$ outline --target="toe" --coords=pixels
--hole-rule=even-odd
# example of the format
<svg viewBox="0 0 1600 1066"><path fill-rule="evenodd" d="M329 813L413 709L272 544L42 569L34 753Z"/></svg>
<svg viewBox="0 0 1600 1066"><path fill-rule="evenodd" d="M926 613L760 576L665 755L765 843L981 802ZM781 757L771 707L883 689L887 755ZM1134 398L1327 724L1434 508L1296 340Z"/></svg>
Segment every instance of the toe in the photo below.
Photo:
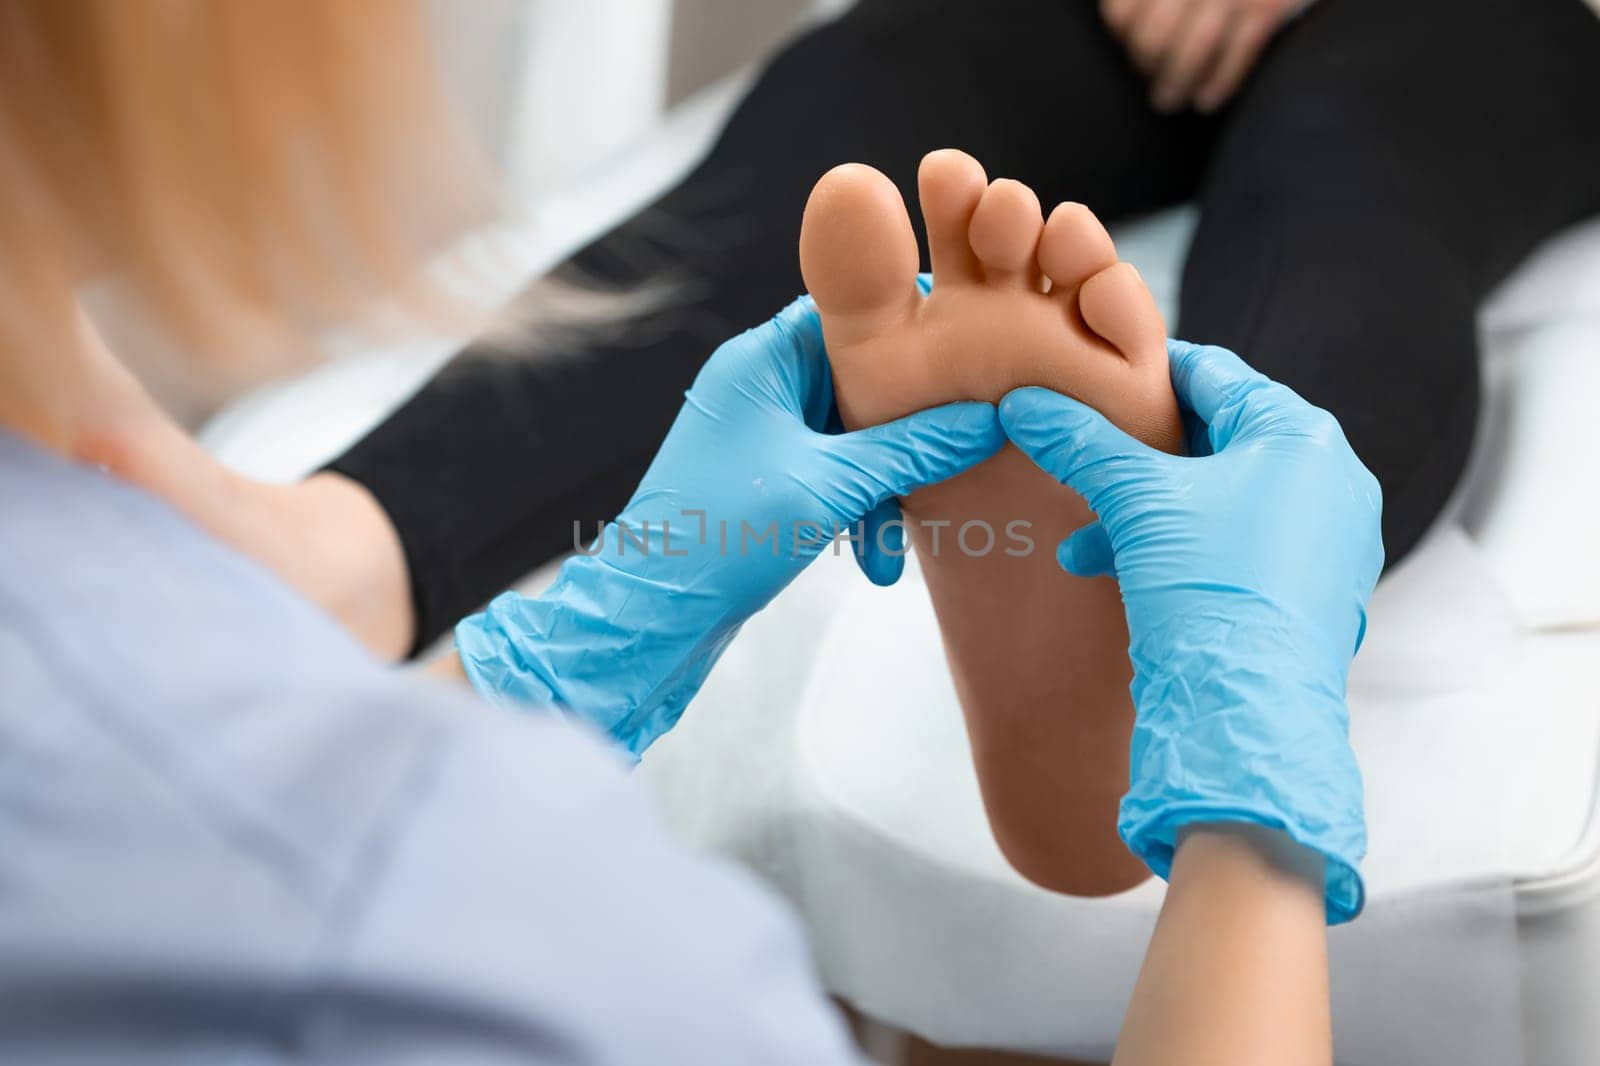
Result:
<svg viewBox="0 0 1600 1066"><path fill-rule="evenodd" d="M872 167L850 163L830 170L815 186L804 210L800 242L802 276L818 307L830 336L843 327L856 334L868 333L903 316L919 302L916 281L919 263L917 244L903 200L891 181Z"/></svg>
<svg viewBox="0 0 1600 1066"><path fill-rule="evenodd" d="M1084 280L1117 262L1117 255L1111 238L1096 216L1081 203L1061 203L1053 210L1045 226L1038 248L1039 266L1051 283L1052 291L1064 296L1071 295Z"/></svg>
<svg viewBox="0 0 1600 1066"><path fill-rule="evenodd" d="M970 155L955 149L943 149L925 155L919 170L919 196L927 230L932 269L936 280L982 281L983 272L968 237L973 214L988 184L983 166Z"/></svg>
<svg viewBox="0 0 1600 1066"><path fill-rule="evenodd" d="M1037 291L1043 287L1036 254L1042 228L1042 217L1038 197L1024 184L1008 179L1000 179L991 184L984 192L974 212L969 229L969 240L973 250L981 261L986 279L992 284L1015 285Z"/></svg>
<svg viewBox="0 0 1600 1066"><path fill-rule="evenodd" d="M1165 366L1165 323L1153 297L1138 272L1131 264L1120 261L1084 280L1078 290L1078 306L1084 323L1136 366L1151 365Z"/></svg>

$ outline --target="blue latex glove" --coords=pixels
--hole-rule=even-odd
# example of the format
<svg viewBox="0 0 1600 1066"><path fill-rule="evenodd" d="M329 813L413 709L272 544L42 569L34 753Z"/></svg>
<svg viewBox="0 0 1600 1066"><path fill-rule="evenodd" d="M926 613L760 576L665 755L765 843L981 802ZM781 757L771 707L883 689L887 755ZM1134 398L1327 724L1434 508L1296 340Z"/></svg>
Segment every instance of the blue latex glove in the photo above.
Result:
<svg viewBox="0 0 1600 1066"><path fill-rule="evenodd" d="M724 344L705 365L631 502L588 551L565 562L553 587L535 599L507 592L457 627L456 642L465 671L476 688L491 700L553 707L597 726L635 756L672 727L742 623L769 601L842 532L855 534L870 514L881 525L867 529L868 545L855 544L863 569L880 584L894 581L904 562L900 528L880 526L898 513L888 505L897 497L954 475L993 455L1005 443L993 404L956 403L851 434L826 432L837 420L819 319L810 298L801 298L769 322Z"/></svg>
<svg viewBox="0 0 1600 1066"><path fill-rule="evenodd" d="M1018 389L1004 398L999 411L1008 436L1042 468L1084 496L1099 518L1060 545L1063 567L1082 576L1114 572L1120 583L1129 629L1136 713L1130 791L1123 800L1118 828L1128 845L1162 877L1168 874L1180 826L1241 820L1278 828L1325 857L1328 920L1334 924L1356 916L1365 898L1358 866L1366 845L1360 774L1349 741L1345 688L1348 669L1365 631L1365 606L1382 567L1380 486L1351 451L1335 418L1252 370L1229 351L1174 341L1168 347L1178 400L1200 419L1190 458L1159 453L1128 437L1090 408L1046 389Z"/></svg>

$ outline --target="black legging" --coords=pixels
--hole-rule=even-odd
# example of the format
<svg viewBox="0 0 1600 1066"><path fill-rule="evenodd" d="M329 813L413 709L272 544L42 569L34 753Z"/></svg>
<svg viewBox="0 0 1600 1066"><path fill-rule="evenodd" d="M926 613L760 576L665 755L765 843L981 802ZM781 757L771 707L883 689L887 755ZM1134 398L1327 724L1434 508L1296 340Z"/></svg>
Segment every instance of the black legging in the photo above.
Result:
<svg viewBox="0 0 1600 1066"><path fill-rule="evenodd" d="M1478 410L1475 308L1541 238L1600 210L1600 20L1578 0L1323 0L1279 35L1234 103L1218 118L1159 115L1090 0L864 0L847 15L800 38L769 64L703 163L680 186L573 258L562 272L622 287L667 277L684 283L671 307L555 358L487 358L469 348L397 413L331 466L373 491L397 526L413 578L419 646L531 568L571 548L573 521L613 517L641 477L697 369L720 341L768 317L801 289L796 250L801 210L814 179L838 161L867 161L887 173L914 203L916 164L927 150L948 145L970 150L995 175L1031 183L1045 203L1080 199L1109 221L1198 197L1203 212L1184 272L1179 335L1232 347L1262 371L1333 411L1385 490L1384 534L1391 562L1411 548L1449 496L1467 458Z"/></svg>

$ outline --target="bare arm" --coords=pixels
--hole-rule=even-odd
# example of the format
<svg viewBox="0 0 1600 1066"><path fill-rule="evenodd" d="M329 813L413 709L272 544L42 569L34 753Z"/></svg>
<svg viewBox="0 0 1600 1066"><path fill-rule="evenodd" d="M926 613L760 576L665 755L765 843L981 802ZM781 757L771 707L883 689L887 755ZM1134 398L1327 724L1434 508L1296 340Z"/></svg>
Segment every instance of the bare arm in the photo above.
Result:
<svg viewBox="0 0 1600 1066"><path fill-rule="evenodd" d="M163 409L109 349L87 317L80 314L86 380L80 386L84 408L81 423L70 430L63 449L77 461L98 466L173 505L210 534L275 571L282 580L331 615L379 657L391 660L402 658L413 643L415 621L409 572L398 531L376 498L362 484L334 473L318 473L295 485L267 484L238 475L207 452Z"/></svg>
<svg viewBox="0 0 1600 1066"><path fill-rule="evenodd" d="M1253 826L1207 825L1187 830L1180 838L1170 877L1170 886L1124 1022L1113 1066L1329 1066L1332 1054L1322 859L1275 831Z"/></svg>

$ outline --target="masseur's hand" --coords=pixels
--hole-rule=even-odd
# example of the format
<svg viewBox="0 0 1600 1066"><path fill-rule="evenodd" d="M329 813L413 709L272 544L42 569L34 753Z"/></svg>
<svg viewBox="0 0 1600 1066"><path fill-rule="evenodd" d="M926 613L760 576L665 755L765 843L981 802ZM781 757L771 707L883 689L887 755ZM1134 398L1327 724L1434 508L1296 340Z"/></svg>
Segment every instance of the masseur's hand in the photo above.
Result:
<svg viewBox="0 0 1600 1066"><path fill-rule="evenodd" d="M994 454L1005 443L993 405L954 403L854 433L833 433L833 390L817 312L804 297L764 325L723 344L702 370L632 501L589 549L565 563L552 589L536 599L507 593L457 628L457 646L463 667L477 689L494 700L554 707L596 725L634 755L671 727L739 626L783 588L841 532L872 519L860 564L877 582L897 577L903 549L892 520L894 498L956 474Z"/></svg>
<svg viewBox="0 0 1600 1066"><path fill-rule="evenodd" d="M1122 41L1134 62L1151 81L1151 102L1159 110L1172 112L1189 105L1203 112L1215 111L1234 95L1277 30L1303 5L1303 0L1101 0L1102 17L1111 31Z"/></svg>
<svg viewBox="0 0 1600 1066"><path fill-rule="evenodd" d="M1129 846L1164 877L1180 826L1197 822L1242 821L1277 827L1327 858L1329 919L1345 921L1361 909L1362 887L1356 867L1366 848L1360 777L1347 737L1346 676L1365 629L1365 606L1382 567L1380 486L1354 455L1334 417L1252 370L1229 351L1169 341L1173 383L1179 399L1203 423L1186 458L1146 448L1082 404L1044 389L1018 389L1001 401L1001 420L1011 440L1045 470L1083 495L1100 519L1061 544L1061 565L1080 575L1114 572L1120 583L1129 628L1136 716L1130 791L1123 801L1119 828Z"/></svg>

